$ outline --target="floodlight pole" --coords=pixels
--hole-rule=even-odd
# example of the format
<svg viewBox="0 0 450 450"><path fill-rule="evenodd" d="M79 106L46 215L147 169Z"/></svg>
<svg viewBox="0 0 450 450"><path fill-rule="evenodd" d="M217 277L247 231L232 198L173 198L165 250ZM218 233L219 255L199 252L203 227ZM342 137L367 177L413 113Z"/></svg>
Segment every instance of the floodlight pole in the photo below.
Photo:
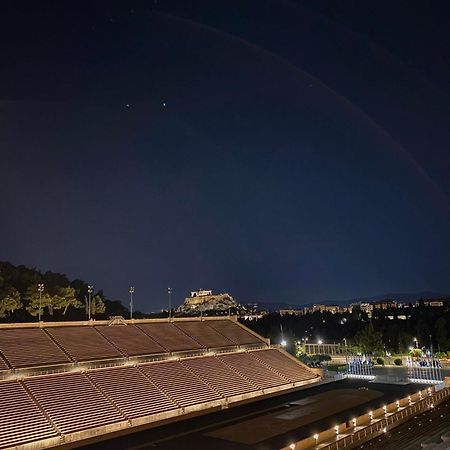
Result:
<svg viewBox="0 0 450 450"><path fill-rule="evenodd" d="M44 285L45 284L41 283L39 285L38 283L39 301L39 310L38 314L39 322L41 322L41 317L42 299L42 293L44 289Z"/></svg>
<svg viewBox="0 0 450 450"><path fill-rule="evenodd" d="M130 297L130 319L133 319L133 295L135 291L135 288L132 286L131 285L129 289Z"/></svg>
<svg viewBox="0 0 450 450"><path fill-rule="evenodd" d="M172 301L172 288L168 287L167 291L168 293L168 318L170 321L171 317Z"/></svg>
<svg viewBox="0 0 450 450"><path fill-rule="evenodd" d="M88 320L91 320L91 307L93 287L92 285L88 285Z"/></svg>

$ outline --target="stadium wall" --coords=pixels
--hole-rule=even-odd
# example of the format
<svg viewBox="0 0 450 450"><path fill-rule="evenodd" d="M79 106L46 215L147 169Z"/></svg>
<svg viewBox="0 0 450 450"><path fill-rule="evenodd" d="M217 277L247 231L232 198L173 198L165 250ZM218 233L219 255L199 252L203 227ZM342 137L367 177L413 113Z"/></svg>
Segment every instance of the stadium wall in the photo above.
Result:
<svg viewBox="0 0 450 450"><path fill-rule="evenodd" d="M421 413L450 398L450 386L447 386L437 391L435 387L426 388L412 395L388 404L384 407L379 408L365 414L352 419L351 424L345 423L341 423L331 428L299 441L291 443L289 446L281 448L280 450L313 450L318 449L325 450L354 449L358 447L362 444L375 438L409 420L416 415Z"/></svg>

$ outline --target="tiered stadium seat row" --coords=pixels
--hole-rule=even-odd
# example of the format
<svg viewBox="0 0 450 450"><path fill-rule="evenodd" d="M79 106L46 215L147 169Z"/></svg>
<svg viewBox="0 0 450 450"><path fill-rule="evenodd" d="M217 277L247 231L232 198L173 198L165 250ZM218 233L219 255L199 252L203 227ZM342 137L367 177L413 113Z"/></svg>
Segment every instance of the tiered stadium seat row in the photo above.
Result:
<svg viewBox="0 0 450 450"><path fill-rule="evenodd" d="M203 349L203 347L191 337L187 335L172 323L166 323L149 323L136 325L155 341L159 343L168 352L172 352Z"/></svg>
<svg viewBox="0 0 450 450"><path fill-rule="evenodd" d="M300 365L276 349L268 349L270 350L259 351L255 351L250 354L265 365L269 366L279 374L292 382L301 382L310 379L313 374L306 366L298 366Z"/></svg>
<svg viewBox="0 0 450 450"><path fill-rule="evenodd" d="M97 325L51 326L43 328L0 328L0 335L0 370L9 370L8 363L13 369L69 363L123 358L127 357L156 355L187 351L202 351L206 349L232 349L237 346L250 345L265 345L265 342L232 320L223 320L156 322L122 325ZM6 359L5 363L1 355Z"/></svg>
<svg viewBox="0 0 450 450"><path fill-rule="evenodd" d="M174 402L151 382L144 374L134 367L122 367L119 368L95 370L87 373L87 375L93 382L97 386L103 391L105 395L111 399L127 419L131 419L156 413L163 412L180 407Z"/></svg>
<svg viewBox="0 0 450 450"><path fill-rule="evenodd" d="M224 336L237 345L246 345L259 344L263 343L263 341L242 327L238 324L230 320L215 320L213 321L208 321L207 324L219 333Z"/></svg>
<svg viewBox="0 0 450 450"><path fill-rule="evenodd" d="M41 328L20 328L18 329L8 329L0 330L0 350L13 368L17 368L40 365L42 366L47 365L70 362L70 360L66 355Z"/></svg>
<svg viewBox="0 0 450 450"><path fill-rule="evenodd" d="M197 342L204 348L219 348L224 347L235 346L235 342L231 341L221 334L214 329L208 326L206 322L179 322L174 324L186 334L193 338Z"/></svg>
<svg viewBox="0 0 450 450"><path fill-rule="evenodd" d="M275 372L275 370L264 365L255 358L252 357L250 353L243 352L241 353L232 353L218 356L218 358L238 373L242 375L251 382L256 385L261 389L264 389L285 384L290 381L283 378Z"/></svg>
<svg viewBox="0 0 450 450"><path fill-rule="evenodd" d="M166 353L167 350L146 334L142 330L135 326L125 326L97 326L96 329L123 354L127 356L131 356L155 354Z"/></svg>
<svg viewBox="0 0 450 450"><path fill-rule="evenodd" d="M139 366L140 370L147 376L162 390L181 407L187 407L196 404L208 402L221 399L221 395L206 384L178 361L165 361L167 362L144 364Z"/></svg>
<svg viewBox="0 0 450 450"><path fill-rule="evenodd" d="M231 396L244 394L253 391L259 387L252 383L228 367L228 366L215 356L210 356L208 357L203 357L187 359L182 361L182 364L195 372L204 380L224 397L231 397Z"/></svg>
<svg viewBox="0 0 450 450"><path fill-rule="evenodd" d="M5 381L0 383L0 448L4 448L18 446L25 443L49 438L58 436L56 432L23 387L18 381Z"/></svg>
<svg viewBox="0 0 450 450"><path fill-rule="evenodd" d="M125 420L112 403L103 396L82 373L68 373L27 379L23 382L45 411L61 433L65 434Z"/></svg>
<svg viewBox="0 0 450 450"><path fill-rule="evenodd" d="M108 425L126 427L135 419L156 420L146 416L174 411L172 415L184 414L182 408L195 407L203 404L202 409L213 407L230 398L250 393L254 396L262 395L261 389L275 388L284 389L291 387L293 380L299 377L303 380L314 381L315 375L276 349L266 349L223 354L212 356L187 357L179 360L170 360L138 364L134 366L126 366L30 377L26 377L21 381L0 381L0 449L29 442L66 435Z"/></svg>
<svg viewBox="0 0 450 450"><path fill-rule="evenodd" d="M46 330L71 357L76 361L94 360L124 357L121 353L99 333L92 327L84 326L82 327L75 326L71 327L49 327Z"/></svg>

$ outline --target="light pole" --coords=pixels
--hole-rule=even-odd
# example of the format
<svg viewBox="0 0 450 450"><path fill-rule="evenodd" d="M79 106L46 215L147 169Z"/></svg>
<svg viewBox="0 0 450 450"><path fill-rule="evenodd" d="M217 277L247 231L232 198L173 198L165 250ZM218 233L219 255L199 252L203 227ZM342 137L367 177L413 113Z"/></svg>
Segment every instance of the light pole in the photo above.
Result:
<svg viewBox="0 0 450 450"><path fill-rule="evenodd" d="M135 291L135 288L132 286L131 285L129 289L130 297L130 319L133 319L133 295Z"/></svg>
<svg viewBox="0 0 450 450"><path fill-rule="evenodd" d="M344 337L343 339L345 347L344 348L345 357L346 363L346 370L348 370L348 354L347 343L347 339Z"/></svg>
<svg viewBox="0 0 450 450"><path fill-rule="evenodd" d="M171 315L172 301L172 288L168 287L167 291L168 293L168 305L169 303L168 316L169 320L171 319Z"/></svg>
<svg viewBox="0 0 450 450"><path fill-rule="evenodd" d="M88 285L88 319L91 320L91 299L93 290L93 286L92 285Z"/></svg>
<svg viewBox="0 0 450 450"><path fill-rule="evenodd" d="M44 290L44 285L43 283L39 283L37 286L37 287L39 294L39 311L38 315L39 319L39 322L41 322L41 317L42 299L42 293Z"/></svg>

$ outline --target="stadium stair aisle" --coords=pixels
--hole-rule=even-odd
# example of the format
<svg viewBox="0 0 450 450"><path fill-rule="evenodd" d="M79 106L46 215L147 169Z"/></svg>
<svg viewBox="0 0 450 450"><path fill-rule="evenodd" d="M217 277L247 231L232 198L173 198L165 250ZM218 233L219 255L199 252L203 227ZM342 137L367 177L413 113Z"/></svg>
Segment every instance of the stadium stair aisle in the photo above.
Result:
<svg viewBox="0 0 450 450"><path fill-rule="evenodd" d="M10 367L7 363L5 358L4 357L0 351L0 371L7 370L11 369L10 368Z"/></svg>

